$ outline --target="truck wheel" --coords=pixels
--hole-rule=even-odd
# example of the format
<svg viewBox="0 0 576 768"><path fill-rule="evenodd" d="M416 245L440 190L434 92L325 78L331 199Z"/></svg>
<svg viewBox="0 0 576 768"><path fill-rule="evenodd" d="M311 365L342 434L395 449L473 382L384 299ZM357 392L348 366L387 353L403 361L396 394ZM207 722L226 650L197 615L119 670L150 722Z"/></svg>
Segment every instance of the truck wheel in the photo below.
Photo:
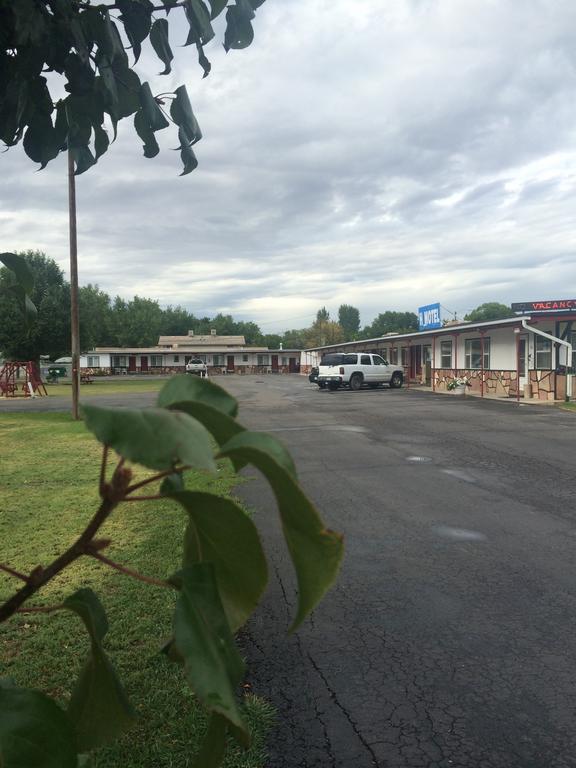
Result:
<svg viewBox="0 0 576 768"><path fill-rule="evenodd" d="M350 379L349 385L351 390L356 391L360 389L362 385L362 375L358 373L353 373Z"/></svg>
<svg viewBox="0 0 576 768"><path fill-rule="evenodd" d="M393 388L398 388L402 387L403 381L403 377L402 373L398 372L395 372L392 376L390 382L390 387Z"/></svg>

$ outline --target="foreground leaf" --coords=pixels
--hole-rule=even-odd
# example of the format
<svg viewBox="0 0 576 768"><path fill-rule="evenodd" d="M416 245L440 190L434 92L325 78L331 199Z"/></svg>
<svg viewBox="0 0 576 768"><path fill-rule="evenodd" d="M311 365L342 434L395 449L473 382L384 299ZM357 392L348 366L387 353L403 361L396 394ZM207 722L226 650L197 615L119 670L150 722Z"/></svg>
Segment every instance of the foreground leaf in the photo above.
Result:
<svg viewBox="0 0 576 768"><path fill-rule="evenodd" d="M64 712L50 699L40 692L1 685L0 690L0 767L5 768L77 768L77 758L76 741L72 724Z"/></svg>
<svg viewBox="0 0 576 768"><path fill-rule="evenodd" d="M112 448L120 455L129 460L152 469L163 470L169 469L179 462L188 466L215 471L215 464L209 434L203 426L187 414L152 408L144 410L121 408L105 408L85 405L82 410L87 428L93 433L100 442Z"/></svg>
<svg viewBox="0 0 576 768"><path fill-rule="evenodd" d="M180 591L174 615L174 644L176 652L183 660L186 676L193 690L201 701L209 710L220 714L241 731L247 745L249 738L247 728L240 715L235 696L235 690L244 675L244 664L235 646L230 628L219 595L214 568L210 563L201 563L184 568L170 579Z"/></svg>
<svg viewBox="0 0 576 768"><path fill-rule="evenodd" d="M233 417L237 411L237 402L221 388L204 379L200 379L195 376L184 375L175 377L168 382L159 393L158 406L187 413L201 423L212 435L218 444L222 445L244 429Z"/></svg>
<svg viewBox="0 0 576 768"><path fill-rule="evenodd" d="M207 379L198 376L185 374L172 377L161 389L158 396L158 407L169 407L173 404L188 401L198 401L209 405L227 415L234 417L238 414L238 401L222 388Z"/></svg>
<svg viewBox="0 0 576 768"><path fill-rule="evenodd" d="M210 718L208 728L200 749L195 758L192 768L218 768L221 764L224 758L226 746L226 737L227 723L226 719L217 714L212 714Z"/></svg>
<svg viewBox="0 0 576 768"><path fill-rule="evenodd" d="M256 527L243 510L231 500L207 493L185 491L169 495L185 508L189 516L189 523L185 533L184 566L200 562L209 562L213 564L220 597L231 629L235 631L243 625L255 609L266 586L268 577L266 559Z"/></svg>
<svg viewBox="0 0 576 768"><path fill-rule="evenodd" d="M265 475L275 494L281 518L284 535L296 573L299 589L297 614L291 627L292 632L313 609L336 578L343 553L342 535L325 528L317 511L297 484L291 460L287 460L287 451L271 436L245 431L232 438L222 449L220 455L233 460L252 463Z"/></svg>
<svg viewBox="0 0 576 768"><path fill-rule="evenodd" d="M28 294L32 292L34 285L34 277L25 259L14 253L4 252L0 254L0 261L9 269L13 272L18 282Z"/></svg>
<svg viewBox="0 0 576 768"><path fill-rule="evenodd" d="M86 752L112 741L133 725L136 715L130 704L113 667L102 647L102 641L108 629L108 623L103 607L94 592L89 589L80 589L64 601L63 605L78 615L84 623L91 640L91 649L72 694L68 709L68 714L76 729L79 751Z"/></svg>

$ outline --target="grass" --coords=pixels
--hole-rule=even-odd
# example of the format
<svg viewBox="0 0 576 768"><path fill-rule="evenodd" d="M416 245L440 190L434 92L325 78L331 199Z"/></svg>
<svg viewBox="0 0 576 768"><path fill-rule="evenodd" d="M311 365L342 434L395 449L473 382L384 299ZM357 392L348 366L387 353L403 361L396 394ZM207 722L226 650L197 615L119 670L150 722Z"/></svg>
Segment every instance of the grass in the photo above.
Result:
<svg viewBox="0 0 576 768"><path fill-rule="evenodd" d="M158 392L166 382L166 380L157 379L145 380L130 380L129 378L125 380L113 380L109 381L96 379L90 384L81 384L81 396L88 396L124 393L123 394L137 393ZM63 382L58 384L46 384L46 388L49 396L64 397L71 398L72 388L70 383Z"/></svg>
<svg viewBox="0 0 576 768"><path fill-rule="evenodd" d="M576 402L568 402L570 403L565 403L561 405L561 409L565 410L576 411Z"/></svg>
<svg viewBox="0 0 576 768"><path fill-rule="evenodd" d="M157 652L169 634L174 597L171 591L150 586L119 574L86 557L64 571L34 598L34 605L56 604L80 586L90 586L98 593L108 613L110 630L104 642L132 701L141 716L138 725L119 741L96 752L94 768L186 768L191 765L205 719L179 668ZM0 416L0 461L4 469L0 483L0 560L25 573L40 562L46 564L77 538L98 503L97 487L101 450L82 425L64 414L12 414ZM0 627L0 676L12 676L18 684L43 690L65 704L89 644L79 618L65 610L50 614L19 614ZM161 578L179 569L182 535L185 523L184 512L171 501L123 504L102 530L102 535L114 541L106 554L130 567ZM265 762L264 738L274 716L269 704L251 695L244 696L246 716L254 730L254 746L246 753L233 746L225 765L229 768L260 768ZM193 487L223 494L231 492L235 478L226 464L216 476L196 474ZM0 602L11 594L18 582L0 573Z"/></svg>

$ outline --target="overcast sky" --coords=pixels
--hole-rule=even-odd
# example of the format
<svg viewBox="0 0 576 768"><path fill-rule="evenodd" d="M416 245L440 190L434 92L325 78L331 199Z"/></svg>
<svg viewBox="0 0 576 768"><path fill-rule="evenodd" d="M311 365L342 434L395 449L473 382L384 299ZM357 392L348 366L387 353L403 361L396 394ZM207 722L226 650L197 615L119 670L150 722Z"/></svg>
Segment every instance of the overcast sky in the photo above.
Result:
<svg viewBox="0 0 576 768"><path fill-rule="evenodd" d="M202 81L194 47L179 48L187 33L180 12L171 12L171 41L177 59L172 76L156 77L163 65L146 55L138 74L150 78L154 94L185 83L205 138L195 147L200 168L182 179L176 135L171 128L158 135L161 155L147 161L129 119L120 125L119 138L96 167L77 179L80 284L95 283L112 295L152 297L164 305L181 304L198 315L231 314L237 319L254 320L267 332L308 325L324 304L334 315L342 302L359 307L363 326L385 310L416 311L419 306L437 301L460 316L481 303L575 297L576 281L576 2L563 0L266 0L255 20L256 39L250 48L225 54L216 39L207 48L213 72ZM39 174L20 146L0 155L0 250L41 249L68 271L68 242L66 160L62 155Z"/></svg>

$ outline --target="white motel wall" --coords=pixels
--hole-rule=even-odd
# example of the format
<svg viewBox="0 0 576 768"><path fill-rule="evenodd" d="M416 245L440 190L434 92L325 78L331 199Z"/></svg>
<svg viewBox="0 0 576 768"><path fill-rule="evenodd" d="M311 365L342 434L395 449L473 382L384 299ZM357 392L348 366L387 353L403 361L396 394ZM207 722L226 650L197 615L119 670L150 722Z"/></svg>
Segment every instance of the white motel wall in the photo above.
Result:
<svg viewBox="0 0 576 768"><path fill-rule="evenodd" d="M576 362L576 313L547 313L525 314L504 320L481 323L452 323L437 329L406 334L395 334L372 339L327 346L305 350L302 361L304 371L319 364L323 354L338 351L371 351L381 355L390 362L403 366L406 382L427 384L434 390L445 391L449 381L462 375L470 379L472 392L482 395L535 398L542 400L563 400L574 391Z"/></svg>
<svg viewBox="0 0 576 768"><path fill-rule="evenodd" d="M183 350L179 353L167 352L157 348L147 349L138 348L109 351L98 348L90 352L83 353L80 358L80 368L82 372L90 371L92 375L147 374L159 374L184 373L186 364L191 358L201 358L207 365L210 374L233 373L241 374L256 373L299 373L301 350L268 350L264 348L256 350L218 349L218 351L197 350Z"/></svg>

